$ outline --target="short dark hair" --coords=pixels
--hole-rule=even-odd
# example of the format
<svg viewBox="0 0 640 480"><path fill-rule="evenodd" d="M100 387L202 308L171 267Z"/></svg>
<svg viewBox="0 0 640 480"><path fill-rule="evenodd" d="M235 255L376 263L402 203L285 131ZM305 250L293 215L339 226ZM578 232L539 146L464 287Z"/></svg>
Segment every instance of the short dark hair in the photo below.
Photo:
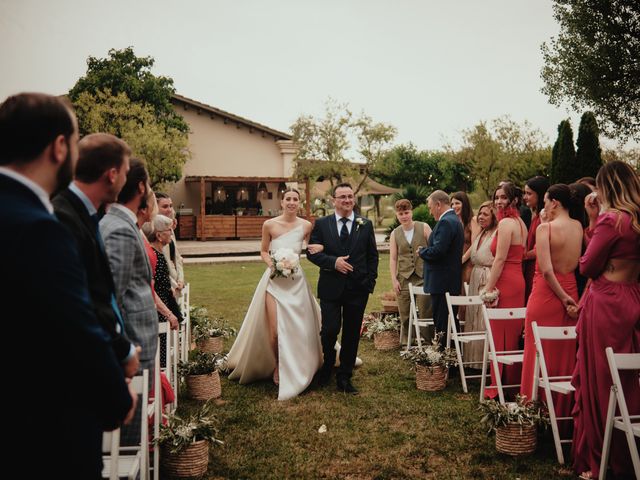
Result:
<svg viewBox="0 0 640 480"><path fill-rule="evenodd" d="M131 150L127 143L111 134L105 133L95 133L83 137L78 144L79 151L79 155L75 173L75 178L80 181L86 183L95 183L108 170L112 168L120 169L123 163L124 158L131 155Z"/></svg>
<svg viewBox="0 0 640 480"><path fill-rule="evenodd" d="M7 98L0 106L0 165L7 165L17 163L25 164L34 160L61 134L68 142L75 129L73 118L73 109L66 99L40 93L21 93Z"/></svg>
<svg viewBox="0 0 640 480"><path fill-rule="evenodd" d="M118 203L123 204L127 203L133 199L138 192L138 186L141 182L146 185L149 178L145 163L141 160L133 157L130 161L130 167L125 184L119 194L117 200Z"/></svg>
<svg viewBox="0 0 640 480"><path fill-rule="evenodd" d="M398 199L400 200L396 201L394 207L396 212L406 211L409 210L413 210L413 207L411 202L407 199Z"/></svg>
<svg viewBox="0 0 640 480"><path fill-rule="evenodd" d="M345 182L341 182L334 187L332 191L332 197L335 197L335 193L338 188L349 188L353 190L353 188L350 183Z"/></svg>

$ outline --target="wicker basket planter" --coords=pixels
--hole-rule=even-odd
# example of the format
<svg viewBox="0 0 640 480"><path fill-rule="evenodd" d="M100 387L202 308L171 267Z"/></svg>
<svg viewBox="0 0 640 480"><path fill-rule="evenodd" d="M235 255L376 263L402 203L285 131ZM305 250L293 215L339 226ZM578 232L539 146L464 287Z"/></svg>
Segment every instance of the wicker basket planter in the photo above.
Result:
<svg viewBox="0 0 640 480"><path fill-rule="evenodd" d="M395 331L384 331L379 333L374 334L374 345L377 350L392 350L400 347L400 337L399 332Z"/></svg>
<svg viewBox="0 0 640 480"><path fill-rule="evenodd" d="M205 440L201 440L193 443L178 453L171 453L170 449L163 446L161 452L161 460L163 472L168 476L172 478L177 478L200 477L207 473L209 457L209 443Z"/></svg>
<svg viewBox="0 0 640 480"><path fill-rule="evenodd" d="M384 311L390 313L398 313L399 309L397 300L383 300L385 299L381 300L381 301L383 308Z"/></svg>
<svg viewBox="0 0 640 480"><path fill-rule="evenodd" d="M221 395L221 386L220 377L218 371L214 371L213 373L204 375L186 375L186 381L187 387L190 397L196 400L208 400L214 398L219 398Z"/></svg>
<svg viewBox="0 0 640 480"><path fill-rule="evenodd" d="M513 456L525 455L535 452L537 445L537 429L535 425L522 425L515 423L510 424L496 428L496 451Z"/></svg>
<svg viewBox="0 0 640 480"><path fill-rule="evenodd" d="M224 347L223 338L221 337L209 337L196 343L199 350L209 353L222 353Z"/></svg>
<svg viewBox="0 0 640 480"><path fill-rule="evenodd" d="M416 376L416 385L418 390L429 391L437 391L442 390L447 386L448 372L448 368L440 365L429 367L423 365L415 364Z"/></svg>

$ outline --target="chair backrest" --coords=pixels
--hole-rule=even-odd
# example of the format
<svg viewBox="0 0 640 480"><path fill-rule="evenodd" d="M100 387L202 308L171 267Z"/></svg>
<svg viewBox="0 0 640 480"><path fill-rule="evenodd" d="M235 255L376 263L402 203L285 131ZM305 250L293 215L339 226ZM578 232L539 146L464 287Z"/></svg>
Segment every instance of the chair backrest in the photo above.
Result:
<svg viewBox="0 0 640 480"><path fill-rule="evenodd" d="M415 285L409 282L410 306L410 315L415 315L414 319L415 318L419 320L427 320L426 316L418 319L417 314L418 316L418 311L416 299L416 295L429 296L431 295L423 291L423 286Z"/></svg>
<svg viewBox="0 0 640 480"><path fill-rule="evenodd" d="M481 300L479 296L457 295L450 295L447 291L445 294L447 304L449 320L448 323L449 325L447 333L446 345L449 345L450 339L450 335L452 332L455 338L458 334L453 310L453 306L462 306L483 305L484 302ZM456 347L457 349L457 342Z"/></svg>
<svg viewBox="0 0 640 480"><path fill-rule="evenodd" d="M547 340L572 340L577 338L576 330L576 326L560 326L550 327L538 326L536 322L532 322L532 329L535 324L535 333L537 330L537 338Z"/></svg>
<svg viewBox="0 0 640 480"><path fill-rule="evenodd" d="M488 308L483 304L482 309L489 348L492 353L499 353L496 350L490 321L494 320L502 321L506 320L523 319L526 317L526 307L516 308Z"/></svg>

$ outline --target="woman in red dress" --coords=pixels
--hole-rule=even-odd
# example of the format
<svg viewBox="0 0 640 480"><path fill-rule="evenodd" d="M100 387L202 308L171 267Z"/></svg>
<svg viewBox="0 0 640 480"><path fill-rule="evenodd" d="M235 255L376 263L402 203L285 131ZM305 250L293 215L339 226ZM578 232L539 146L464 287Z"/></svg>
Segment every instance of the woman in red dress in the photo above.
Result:
<svg viewBox="0 0 640 480"><path fill-rule="evenodd" d="M519 215L516 206L516 190L514 184L506 183L497 189L494 195L494 203L497 207L498 231L491 244L491 250L494 256L494 260L485 289L486 292L492 292L497 288L499 292L497 308L513 308L524 307L524 280L522 268L522 261L527 235L527 228ZM491 321L491 329L496 351L517 350L520 336L522 332L524 319ZM503 384L515 384L520 380L521 372L520 364L506 367L499 365L500 375L505 371L503 377ZM484 394L486 398L495 398L498 394L495 379L495 373L492 366L491 371L492 385L486 389Z"/></svg>
<svg viewBox="0 0 640 480"><path fill-rule="evenodd" d="M576 322L567 312L567 307L576 304L578 300L576 281L574 273L580 259L583 237L582 223L572 217L579 216L572 206L572 199L569 187L563 184L557 184L550 187L544 196L544 207L549 219L548 223L541 224L537 229L536 237L537 260L533 288L527 306L527 315L525 321L525 341L520 394L533 399L533 391L536 351L531 322L536 321L539 326L574 326ZM543 349L549 376L571 375L575 364L576 350L575 340L559 341L543 341ZM572 396L554 394L555 411L558 417L570 417ZM545 400L545 395L539 392L538 398ZM560 426L568 433L566 422Z"/></svg>
<svg viewBox="0 0 640 480"><path fill-rule="evenodd" d="M585 204L591 226L584 232L588 243L586 252L580 260L580 272L592 280L582 299L577 327L578 337L578 353L572 383L576 389L575 395L573 449L575 471L585 478L598 478L609 394L612 381L605 353L606 347L612 347L615 353L640 353L640 180L632 168L624 162L612 161L601 167L596 180L598 192L587 197ZM626 440L621 431L614 430L611 447L610 466L615 478L634 478L634 472ZM621 372L620 377L630 415L640 415L640 383L636 371ZM605 211L599 215L601 205Z"/></svg>
<svg viewBox="0 0 640 480"><path fill-rule="evenodd" d="M532 213L530 226L528 232L526 249L523 260L523 267L525 282L525 306L527 303L532 290L536 261L536 252L535 248L536 242L536 228L541 224L539 213L544 206L544 195L549 186L549 182L546 177L540 176L536 176L529 179L526 183L524 190L523 200Z"/></svg>

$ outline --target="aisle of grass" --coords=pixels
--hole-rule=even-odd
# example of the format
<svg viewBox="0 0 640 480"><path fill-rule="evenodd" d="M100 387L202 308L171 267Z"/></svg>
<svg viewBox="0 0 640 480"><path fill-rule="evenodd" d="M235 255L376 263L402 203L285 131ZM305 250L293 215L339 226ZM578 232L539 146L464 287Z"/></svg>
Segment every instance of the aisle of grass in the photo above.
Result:
<svg viewBox="0 0 640 480"><path fill-rule="evenodd" d="M520 459L515 459L495 453L492 437L488 437L478 421L477 402L478 388L473 384L470 394L463 394L458 379L452 380L444 392L430 393L416 391L413 373L396 352L378 352L370 341L363 338L359 352L365 364L355 372L354 383L362 393L355 397L338 393L333 385L320 389L314 387L297 398L286 402L277 402L277 388L268 380L243 387L223 377L223 401L217 406L221 437L226 445L212 452L208 478L303 478L384 479L424 478L435 479L537 479L568 478L556 463L550 434L546 433L536 455ZM258 263L226 264L187 266L186 275L191 286L191 301L225 316L233 326L239 327L264 266ZM371 297L368 310L380 308L378 293L389 289L388 256L382 255L380 266L380 276L375 295ZM303 260L306 275L315 291L317 268ZM184 399L180 411L194 409L198 403ZM321 435L317 429L324 424L328 431Z"/></svg>

